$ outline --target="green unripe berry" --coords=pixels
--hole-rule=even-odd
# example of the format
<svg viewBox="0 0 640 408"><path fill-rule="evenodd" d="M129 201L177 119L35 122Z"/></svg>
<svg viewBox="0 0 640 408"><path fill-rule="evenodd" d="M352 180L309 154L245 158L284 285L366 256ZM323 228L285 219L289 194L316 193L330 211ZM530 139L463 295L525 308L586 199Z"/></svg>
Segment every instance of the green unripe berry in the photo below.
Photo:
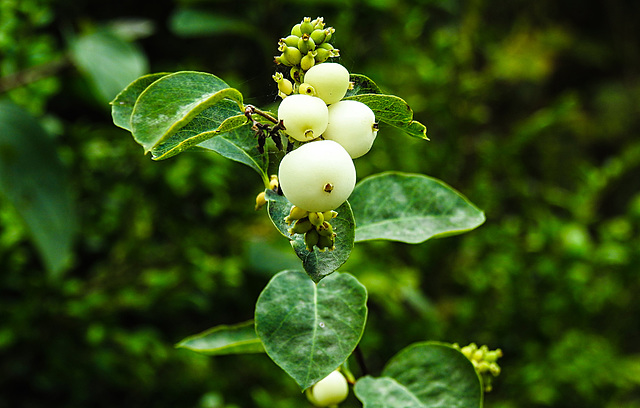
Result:
<svg viewBox="0 0 640 408"><path fill-rule="evenodd" d="M303 81L303 74L302 70L298 67L295 66L290 69L290 75L293 80L298 83L302 83Z"/></svg>
<svg viewBox="0 0 640 408"><path fill-rule="evenodd" d="M299 87L298 93L312 96L316 96L316 92L314 88L308 84L306 83L302 83Z"/></svg>
<svg viewBox="0 0 640 408"><path fill-rule="evenodd" d="M315 64L315 57L316 53L314 51L310 51L301 59L300 64L300 68L301 66L302 70L306 71L313 67Z"/></svg>
<svg viewBox="0 0 640 408"><path fill-rule="evenodd" d="M326 37L326 33L325 30L319 29L315 29L310 35L310 38L314 41L315 45L323 43Z"/></svg>
<svg viewBox="0 0 640 408"><path fill-rule="evenodd" d="M282 64L286 66L290 66L294 65L290 63L286 58L284 54L279 55L281 56L276 56L274 59L277 64Z"/></svg>
<svg viewBox="0 0 640 408"><path fill-rule="evenodd" d="M307 217L308 213L308 211L302 209L296 206L291 207L289 215L285 218L285 222L290 225L293 221L301 219Z"/></svg>
<svg viewBox="0 0 640 408"><path fill-rule="evenodd" d="M279 167L279 178L280 186L286 198L294 205L311 212L325 212L337 208L349 197L355 185L356 177L355 167L351 158L344 148L334 141L326 140L308 142L283 157ZM283 101L294 97L290 96Z"/></svg>
<svg viewBox="0 0 640 408"><path fill-rule="evenodd" d="M332 27L327 27L329 28L325 29L326 35L325 40L326 42L330 41L334 33L335 33L335 29Z"/></svg>
<svg viewBox="0 0 640 408"><path fill-rule="evenodd" d="M295 35L291 35L283 39L281 39L287 46L292 47L297 47L300 37Z"/></svg>
<svg viewBox="0 0 640 408"><path fill-rule="evenodd" d="M305 54L311 51L315 50L316 46L315 42L307 35L306 34L299 38L297 45L297 48L302 52L300 53Z"/></svg>
<svg viewBox="0 0 640 408"><path fill-rule="evenodd" d="M316 65L325 62L329 57L333 56L332 55L331 51L328 50L323 48L317 47L316 50L316 54L315 59Z"/></svg>
<svg viewBox="0 0 640 408"><path fill-rule="evenodd" d="M296 48L287 46L283 43L281 48L280 46L280 51L282 51L284 56L291 65L296 65L300 64L302 57L302 53Z"/></svg>
<svg viewBox="0 0 640 408"><path fill-rule="evenodd" d="M278 120L283 121L286 134L299 141L309 141L318 137L325 131L328 121L328 110L326 105L321 99L307 95L294 94L285 98L280 104L278 110Z"/></svg>
<svg viewBox="0 0 640 408"><path fill-rule="evenodd" d="M291 229L288 230L291 235L296 234L302 234L307 232L312 229L313 226L308 218L304 218L297 220Z"/></svg>
<svg viewBox="0 0 640 408"><path fill-rule="evenodd" d="M306 34L311 34L314 29L314 25L311 22L311 21L310 17L304 17L304 18L300 25L300 30L303 35Z"/></svg>
<svg viewBox="0 0 640 408"><path fill-rule="evenodd" d="M306 248L309 252L313 252L313 247L317 245L320 237L318 233L315 229L311 229L305 234L304 239Z"/></svg>
<svg viewBox="0 0 640 408"><path fill-rule="evenodd" d="M300 37L302 36L301 25L299 22L298 24L294 25L291 31L291 35L296 35L294 36Z"/></svg>
<svg viewBox="0 0 640 408"><path fill-rule="evenodd" d="M336 370L310 388L306 392L307 397L310 402L317 407L326 407L339 404L347 398L349 391L348 383L345 378L340 372Z"/></svg>
<svg viewBox="0 0 640 408"><path fill-rule="evenodd" d="M359 101L347 100L342 100L333 104L328 107L329 114L328 125L322 136L326 139L336 141L344 147L352 158L357 158L367 153L375 140L378 131L374 112L365 104Z"/></svg>
<svg viewBox="0 0 640 408"><path fill-rule="evenodd" d="M334 236L333 228L330 223L329 223L325 221L323 223L316 228L318 232L321 236L332 237Z"/></svg>
<svg viewBox="0 0 640 408"><path fill-rule="evenodd" d="M315 226L317 227L323 224L324 222L324 217L322 212L311 212L308 217L310 222Z"/></svg>
<svg viewBox="0 0 640 408"><path fill-rule="evenodd" d="M338 213L335 211L332 210L330 211L323 212L324 221L325 220L329 220L337 217Z"/></svg>
<svg viewBox="0 0 640 408"><path fill-rule="evenodd" d="M312 21L312 25L314 26L314 29L321 29L325 27L324 19L323 17L319 17Z"/></svg>
<svg viewBox="0 0 640 408"><path fill-rule="evenodd" d="M348 70L340 64L336 63L323 63L314 66L307 71L305 75L305 82L309 84L315 88L318 97L325 101L329 105L339 101L345 96L350 84L350 79Z"/></svg>
<svg viewBox="0 0 640 408"><path fill-rule="evenodd" d="M334 236L333 234L328 236L326 235L322 235L319 231L318 233L319 235L318 242L316 245L318 248L320 252L322 252L327 249L331 251L335 249L335 241Z"/></svg>

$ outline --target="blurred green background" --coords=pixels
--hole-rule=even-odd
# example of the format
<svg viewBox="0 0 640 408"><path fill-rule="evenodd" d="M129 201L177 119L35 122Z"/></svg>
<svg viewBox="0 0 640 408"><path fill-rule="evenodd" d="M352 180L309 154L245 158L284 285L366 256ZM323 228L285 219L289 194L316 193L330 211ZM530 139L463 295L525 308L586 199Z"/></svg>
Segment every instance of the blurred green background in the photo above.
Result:
<svg viewBox="0 0 640 408"><path fill-rule="evenodd" d="M254 198L263 183L251 169L211 154L189 153L161 162L152 162L127 132L112 125L108 103L129 81L146 72L197 70L214 73L243 92L248 102L264 107L278 100L272 79L277 40L304 16L321 16L337 30L333 43L341 50L340 62L353 72L369 75L385 92L401 96L413 107L416 119L428 125L428 143L383 127L371 153L356 161L359 178L387 169L423 173L445 180L486 212L487 223L470 233L413 246L387 242L359 243L343 269L355 274L369 289L369 322L361 345L371 372L377 375L387 359L409 343L425 340L486 344L504 350L503 371L485 400L487 407L640 407L640 150L640 3L635 1L373 0L243 1L185 0L117 3L82 0L0 0L0 407L308 407L295 384L264 355L209 358L172 347L179 339L219 324L230 324L251 319L256 298L274 272L300 264L264 214L253 210ZM345 406L359 406L352 396Z"/></svg>

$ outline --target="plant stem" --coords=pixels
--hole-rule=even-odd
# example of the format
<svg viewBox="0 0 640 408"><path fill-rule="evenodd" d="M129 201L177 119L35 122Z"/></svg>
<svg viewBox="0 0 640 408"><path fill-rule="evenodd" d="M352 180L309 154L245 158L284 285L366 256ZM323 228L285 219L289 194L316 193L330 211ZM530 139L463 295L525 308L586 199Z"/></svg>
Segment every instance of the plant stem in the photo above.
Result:
<svg viewBox="0 0 640 408"><path fill-rule="evenodd" d="M354 351L354 355L358 364L359 365L362 376L368 375L368 370L365 362L364 355L361 350L360 345L357 345Z"/></svg>
<svg viewBox="0 0 640 408"><path fill-rule="evenodd" d="M24 70L0 78L0 94L32 83L37 81L54 75L71 63L67 56L63 56L40 65L28 68Z"/></svg>

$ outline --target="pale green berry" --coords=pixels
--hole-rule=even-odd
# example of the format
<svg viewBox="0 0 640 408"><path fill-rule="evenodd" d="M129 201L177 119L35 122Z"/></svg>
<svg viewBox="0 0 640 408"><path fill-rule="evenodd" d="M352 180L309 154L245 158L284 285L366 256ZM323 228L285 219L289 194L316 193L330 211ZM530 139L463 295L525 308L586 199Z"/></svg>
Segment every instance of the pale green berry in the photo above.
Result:
<svg viewBox="0 0 640 408"><path fill-rule="evenodd" d="M308 142L283 157L279 167L279 176L280 186L286 198L294 205L302 209L312 212L325 212L339 207L350 195L355 185L356 177L355 167L351 158L344 148L334 141L326 140Z"/></svg>
<svg viewBox="0 0 640 408"><path fill-rule="evenodd" d="M314 405L318 407L326 407L336 405L342 402L347 398L349 391L348 383L343 375L338 371L334 371L326 377L307 390L306 394L309 401Z"/></svg>
<svg viewBox="0 0 640 408"><path fill-rule="evenodd" d="M278 120L283 122L286 134L299 141L310 141L318 137L325 131L328 121L328 110L326 104L320 99L314 96L298 94L293 94L285 98L280 104L278 110Z"/></svg>
<svg viewBox="0 0 640 408"><path fill-rule="evenodd" d="M328 125L323 135L324 139L333 140L342 145L352 158L357 158L367 153L370 149L377 135L377 126L375 122L375 114L367 105L359 101L347 100L342 100L330 105L328 108L329 114Z"/></svg>
<svg viewBox="0 0 640 408"><path fill-rule="evenodd" d="M350 79L348 70L340 64L336 63L322 63L313 66L305 73L304 81L314 87L318 97L324 100L326 104L331 104L339 101L344 97L349 87Z"/></svg>

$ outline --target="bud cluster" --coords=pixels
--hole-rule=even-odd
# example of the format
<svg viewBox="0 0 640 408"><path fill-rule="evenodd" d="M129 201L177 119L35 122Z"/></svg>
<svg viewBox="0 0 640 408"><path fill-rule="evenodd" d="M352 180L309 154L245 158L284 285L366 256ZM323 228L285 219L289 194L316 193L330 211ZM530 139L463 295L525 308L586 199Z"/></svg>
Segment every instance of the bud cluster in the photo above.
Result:
<svg viewBox="0 0 640 408"><path fill-rule="evenodd" d="M481 376L485 391L488 392L492 390L492 383L493 377L497 377L500 373L501 369L497 362L498 358L503 356L501 349L491 350L485 345L478 347L474 342L461 348L458 344L453 344L453 347L457 349L469 359L473 364L477 372Z"/></svg>
<svg viewBox="0 0 640 408"><path fill-rule="evenodd" d="M308 251L312 251L315 245L322 252L327 249L332 250L335 248L335 239L336 235L332 226L329 221L337 216L338 213L332 210L321 212L310 212L295 206L290 209L290 214L285 218L285 222L292 226L289 230L290 235L299 234L304 234L304 241Z"/></svg>
<svg viewBox="0 0 640 408"><path fill-rule="evenodd" d="M278 43L278 50L281 54L275 57L275 63L291 67L290 73L295 82L299 84L299 75L305 72L315 65L326 61L330 58L339 56L339 50L336 49L329 43L335 31L333 27L326 27L323 18L319 17L313 20L309 17L305 17L300 23L294 25L289 36L280 39Z"/></svg>

